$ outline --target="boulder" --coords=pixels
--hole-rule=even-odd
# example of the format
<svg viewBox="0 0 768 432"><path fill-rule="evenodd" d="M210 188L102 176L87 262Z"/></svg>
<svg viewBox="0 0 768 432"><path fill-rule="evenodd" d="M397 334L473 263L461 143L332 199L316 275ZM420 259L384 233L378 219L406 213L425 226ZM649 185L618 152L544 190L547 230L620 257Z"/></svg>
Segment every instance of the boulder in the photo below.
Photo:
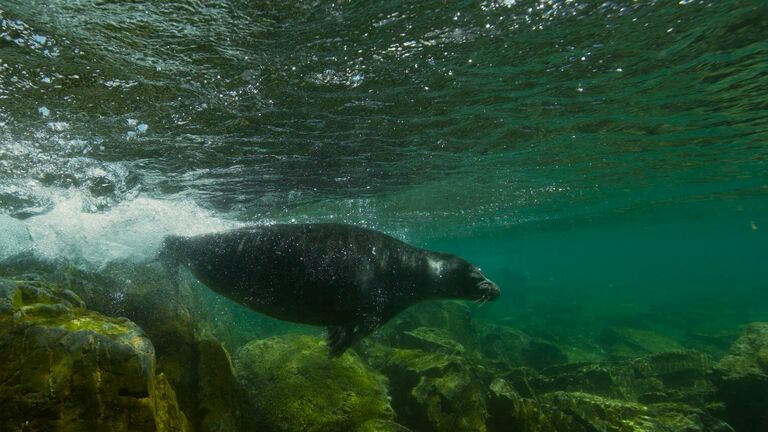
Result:
<svg viewBox="0 0 768 432"><path fill-rule="evenodd" d="M196 370L188 371L188 375L196 376L198 382L196 392L197 407L199 422L195 428L201 432L236 432L242 430L253 430L246 415L247 406L244 402L247 396L237 380L232 362L228 353L217 339L209 336L198 339L196 345Z"/></svg>
<svg viewBox="0 0 768 432"><path fill-rule="evenodd" d="M400 314L375 333L379 336L387 339L391 345L398 346L400 336L405 332L412 331L422 327L438 329L442 329L442 335L460 344L470 350L476 350L478 346L478 333L471 316L469 307L465 302L455 301L433 301L415 305Z"/></svg>
<svg viewBox="0 0 768 432"><path fill-rule="evenodd" d="M586 432L585 428L577 420L561 411L540 403L533 399L521 397L505 380L497 378L490 384L488 394L488 407L490 415L487 423L489 431L494 432L510 431L523 432Z"/></svg>
<svg viewBox="0 0 768 432"><path fill-rule="evenodd" d="M689 350L656 354L624 361L597 363L577 363L550 367L537 374L522 374L508 373L507 378L521 394L539 395L556 391L580 392L640 403L679 402L700 406L704 406L715 401L715 389L708 377L711 367L709 357L705 354Z"/></svg>
<svg viewBox="0 0 768 432"><path fill-rule="evenodd" d="M540 401L554 409L566 414L582 426L584 431L648 432L733 432L732 427L718 419L714 418L702 411L684 405L668 404L646 406L641 404L577 392L553 392L542 397Z"/></svg>
<svg viewBox="0 0 768 432"><path fill-rule="evenodd" d="M286 432L301 431L354 431L372 420L392 420L394 415L387 392L386 378L368 367L353 353L348 353L337 359L329 359L326 345L321 339L309 336L288 335L253 341L238 350L235 363L238 376L248 392L253 408L252 415L265 430Z"/></svg>
<svg viewBox="0 0 768 432"><path fill-rule="evenodd" d="M701 410L681 404L668 403L648 405L580 392L555 391L533 399L521 397L508 383L501 379L496 379L490 384L488 405L491 416L487 425L491 432L513 430L519 432L582 432L603 431L626 432L734 432L729 425Z"/></svg>
<svg viewBox="0 0 768 432"><path fill-rule="evenodd" d="M713 378L718 389L718 394L725 402L725 417L739 432L755 432L768 430L768 323L759 322L748 325L741 336L732 346L728 354L714 367Z"/></svg>
<svg viewBox="0 0 768 432"><path fill-rule="evenodd" d="M611 359L620 359L633 358L655 353L679 350L684 349L678 342L670 338L648 330L626 327L609 327L604 329L598 340L601 346L608 354Z"/></svg>
<svg viewBox="0 0 768 432"><path fill-rule="evenodd" d="M461 355L465 352L464 346L450 338L450 334L444 329L424 327L420 327L411 331L407 331L403 332L400 338L400 346L405 348L420 349L427 351Z"/></svg>
<svg viewBox="0 0 768 432"><path fill-rule="evenodd" d="M129 320L111 318L86 310L83 302L72 292L32 280L14 281L2 279L0 283L0 365L0 407L0 430L46 430L69 431L98 430L123 431L186 431L191 429L183 413L179 410L174 392L163 375L156 373L154 347L142 330Z"/></svg>
<svg viewBox="0 0 768 432"><path fill-rule="evenodd" d="M199 431L236 431L248 428L243 405L242 390L237 382L225 349L207 330L207 318L215 317L219 310L208 311L208 315L201 316L202 305L197 304L206 301L184 278L176 285L169 274L159 263L141 264L114 261L97 273L85 271L61 262L41 261L33 256L19 257L0 263L0 274L15 274L14 278L27 281L27 292L31 292L30 285L43 284L57 287L58 293L71 293L73 297L84 298L89 308L110 316L124 316L139 325L155 346L156 369L176 392L178 405L194 428ZM0 311L4 307L0 299Z"/></svg>
<svg viewBox="0 0 768 432"><path fill-rule="evenodd" d="M393 421L389 420L374 419L366 422L359 427L355 432L410 432L409 429Z"/></svg>
<svg viewBox="0 0 768 432"><path fill-rule="evenodd" d="M438 351L430 352L414 349L391 348L381 345L367 347L366 359L389 378L393 406L397 414L398 422L417 431L486 431L485 422L488 416L485 404L483 381L479 375L478 369L463 356Z"/></svg>

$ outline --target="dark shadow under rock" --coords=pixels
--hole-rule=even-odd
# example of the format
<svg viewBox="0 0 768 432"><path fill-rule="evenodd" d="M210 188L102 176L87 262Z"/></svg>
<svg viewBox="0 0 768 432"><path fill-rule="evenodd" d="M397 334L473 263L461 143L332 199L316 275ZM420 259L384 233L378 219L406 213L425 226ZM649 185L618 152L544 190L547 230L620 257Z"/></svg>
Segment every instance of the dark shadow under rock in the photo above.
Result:
<svg viewBox="0 0 768 432"><path fill-rule="evenodd" d="M729 352L716 366L713 374L713 378L718 388L719 395L726 403L725 418L732 423L739 432L762 432L768 430L768 323L758 323L748 325L741 337L734 343Z"/></svg>

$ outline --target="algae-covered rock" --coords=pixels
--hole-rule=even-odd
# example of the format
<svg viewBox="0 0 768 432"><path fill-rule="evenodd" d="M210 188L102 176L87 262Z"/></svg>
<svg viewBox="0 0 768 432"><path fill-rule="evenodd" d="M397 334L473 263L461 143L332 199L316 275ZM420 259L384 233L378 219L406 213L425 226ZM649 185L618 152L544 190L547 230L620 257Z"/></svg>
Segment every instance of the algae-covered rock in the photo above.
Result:
<svg viewBox="0 0 768 432"><path fill-rule="evenodd" d="M562 350L553 343L540 339L532 339L522 352L524 365L537 369L541 369L555 365L566 363L568 362L568 357Z"/></svg>
<svg viewBox="0 0 768 432"><path fill-rule="evenodd" d="M601 347L614 359L634 358L650 354L684 349L677 341L649 330L625 327L609 327L604 329L599 339Z"/></svg>
<svg viewBox="0 0 768 432"><path fill-rule="evenodd" d="M541 397L541 402L570 416L583 426L585 431L648 432L732 432L733 430L729 425L699 410L684 405L672 404L666 404L645 406L637 403L602 397L580 392L554 392Z"/></svg>
<svg viewBox="0 0 768 432"><path fill-rule="evenodd" d="M320 339L308 336L289 335L254 341L241 348L237 354L236 368L238 376L247 390L254 408L254 415L265 429L275 431L353 431L372 419L392 420L394 414L390 405L384 377L361 362L354 354L350 353L333 360L328 358L326 345Z"/></svg>
<svg viewBox="0 0 768 432"><path fill-rule="evenodd" d="M410 429L395 422L390 420L375 419L367 421L363 424L357 429L353 432L410 432Z"/></svg>
<svg viewBox="0 0 768 432"><path fill-rule="evenodd" d="M649 403L660 402L681 402L699 405L704 405L714 401L714 388L708 377L711 367L709 357L703 353L687 350L661 353L624 361L600 363L586 363L562 365L546 369L539 374L523 377L524 381L512 375L508 376L518 391L542 394L556 391L581 392L635 402Z"/></svg>
<svg viewBox="0 0 768 432"><path fill-rule="evenodd" d="M0 365L0 430L46 430L69 431L99 430L120 431L188 431L189 426L184 415L179 411L174 394L162 377L155 374L154 348L141 329L126 319L115 319L85 310L82 301L73 293L35 281L16 281L0 280Z"/></svg>
<svg viewBox="0 0 768 432"><path fill-rule="evenodd" d="M465 352L463 345L451 339L447 331L443 329L424 327L420 327L414 330L403 332L401 339L400 345L405 348L421 349L426 351L435 352L441 352L449 354L462 354Z"/></svg>
<svg viewBox="0 0 768 432"><path fill-rule="evenodd" d="M476 350L478 346L477 330L471 316L469 307L465 303L457 301L435 301L418 304L413 306L397 316L377 332L380 336L387 337L392 345L398 345L398 339L402 333L410 331L423 327L441 329L444 335L468 349Z"/></svg>
<svg viewBox="0 0 768 432"><path fill-rule="evenodd" d="M234 432L249 428L243 412L246 408L243 403L246 396L236 378L235 372L229 355L219 341L211 337L204 337L197 341L196 355L197 359L197 375L198 384L197 395L199 415L200 420L197 429L203 432L220 432L229 431Z"/></svg>
<svg viewBox="0 0 768 432"><path fill-rule="evenodd" d="M531 337L525 333L516 329L506 326L483 323L477 327L479 331L478 337L480 338L479 350L487 360L503 362L519 367L524 364L525 353L529 346Z"/></svg>
<svg viewBox="0 0 768 432"><path fill-rule="evenodd" d="M623 432L733 432L732 428L724 422L699 409L693 408L682 404L670 403L646 405L628 401L580 392L556 391L542 395L535 399L520 397L508 383L500 379L492 381L489 391L489 410L491 414L488 425L491 432L512 430L518 432L587 432L600 431Z"/></svg>
<svg viewBox="0 0 768 432"><path fill-rule="evenodd" d="M581 432L585 430L581 423L572 417L556 409L539 403L535 400L521 397L504 379L496 378L489 387L488 398L489 419L487 423L489 431L496 432L506 431L527 432Z"/></svg>
<svg viewBox="0 0 768 432"><path fill-rule="evenodd" d="M369 347L366 353L367 360L389 377L393 406L397 413L398 422L419 431L486 431L485 421L488 415L486 409L482 382L475 367L462 356L411 349L394 349L379 345Z"/></svg>
<svg viewBox="0 0 768 432"><path fill-rule="evenodd" d="M732 346L729 353L714 368L713 378L718 388L718 393L726 404L725 418L739 431L750 432L764 431L768 430L768 323L753 323L747 326L743 334Z"/></svg>

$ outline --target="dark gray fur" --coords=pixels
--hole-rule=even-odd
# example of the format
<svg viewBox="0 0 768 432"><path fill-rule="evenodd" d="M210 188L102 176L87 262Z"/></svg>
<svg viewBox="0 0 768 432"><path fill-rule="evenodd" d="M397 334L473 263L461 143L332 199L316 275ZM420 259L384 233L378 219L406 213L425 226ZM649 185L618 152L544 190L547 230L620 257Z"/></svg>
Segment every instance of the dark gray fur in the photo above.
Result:
<svg viewBox="0 0 768 432"><path fill-rule="evenodd" d="M417 248L377 231L343 224L283 224L259 226L191 237L170 236L164 240L160 257L173 268L184 264L203 283L211 289L249 308L283 320L328 327L328 339L331 356L339 356L350 346L411 305L424 300L441 299L494 300L499 294L498 287L482 275L479 269L460 257Z"/></svg>

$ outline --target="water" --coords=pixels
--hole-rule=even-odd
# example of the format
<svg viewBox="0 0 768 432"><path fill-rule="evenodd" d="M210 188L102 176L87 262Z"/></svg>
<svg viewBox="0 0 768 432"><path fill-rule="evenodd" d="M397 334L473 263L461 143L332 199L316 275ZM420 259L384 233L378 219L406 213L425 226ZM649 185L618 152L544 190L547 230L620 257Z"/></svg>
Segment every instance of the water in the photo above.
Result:
<svg viewBox="0 0 768 432"><path fill-rule="evenodd" d="M28 250L94 272L118 261L144 261L153 255L163 234L199 234L253 223L335 221L370 226L417 245L458 253L479 264L505 291L500 301L472 311L478 318L518 326L533 319L546 319L552 326L589 331L608 324L637 325L674 335L694 329L733 330L751 321L768 320L768 73L768 4L762 1L546 1L516 0L463 2L259 1L54 1L4 0L0 9L0 259Z"/></svg>
<svg viewBox="0 0 768 432"><path fill-rule="evenodd" d="M754 262L763 259L768 210L766 98L766 7L760 2L604 2L352 3L146 2L8 2L2 6L0 72L0 210L30 226L37 251L50 256L61 254L98 265L125 256L150 256L162 234L203 232L254 222L335 220L372 226L423 246L457 239L444 247L461 253L468 238L510 238L487 248L495 253L477 257L489 263L519 261L522 251L580 242L580 257L541 253L515 269L564 265L563 280L549 283L546 271L532 277L542 285L615 286L626 293L651 285L675 292L700 284L678 279L698 263L702 249L712 251L707 266L730 291L768 284L758 265L735 276L731 260ZM615 267L608 250L627 250L627 272L647 271L632 288L596 268ZM586 235L603 227L622 239L608 244ZM678 269L662 268L672 250L682 258ZM671 224L689 235L662 236ZM644 229L662 237L651 245ZM594 279L581 282L586 271Z"/></svg>

